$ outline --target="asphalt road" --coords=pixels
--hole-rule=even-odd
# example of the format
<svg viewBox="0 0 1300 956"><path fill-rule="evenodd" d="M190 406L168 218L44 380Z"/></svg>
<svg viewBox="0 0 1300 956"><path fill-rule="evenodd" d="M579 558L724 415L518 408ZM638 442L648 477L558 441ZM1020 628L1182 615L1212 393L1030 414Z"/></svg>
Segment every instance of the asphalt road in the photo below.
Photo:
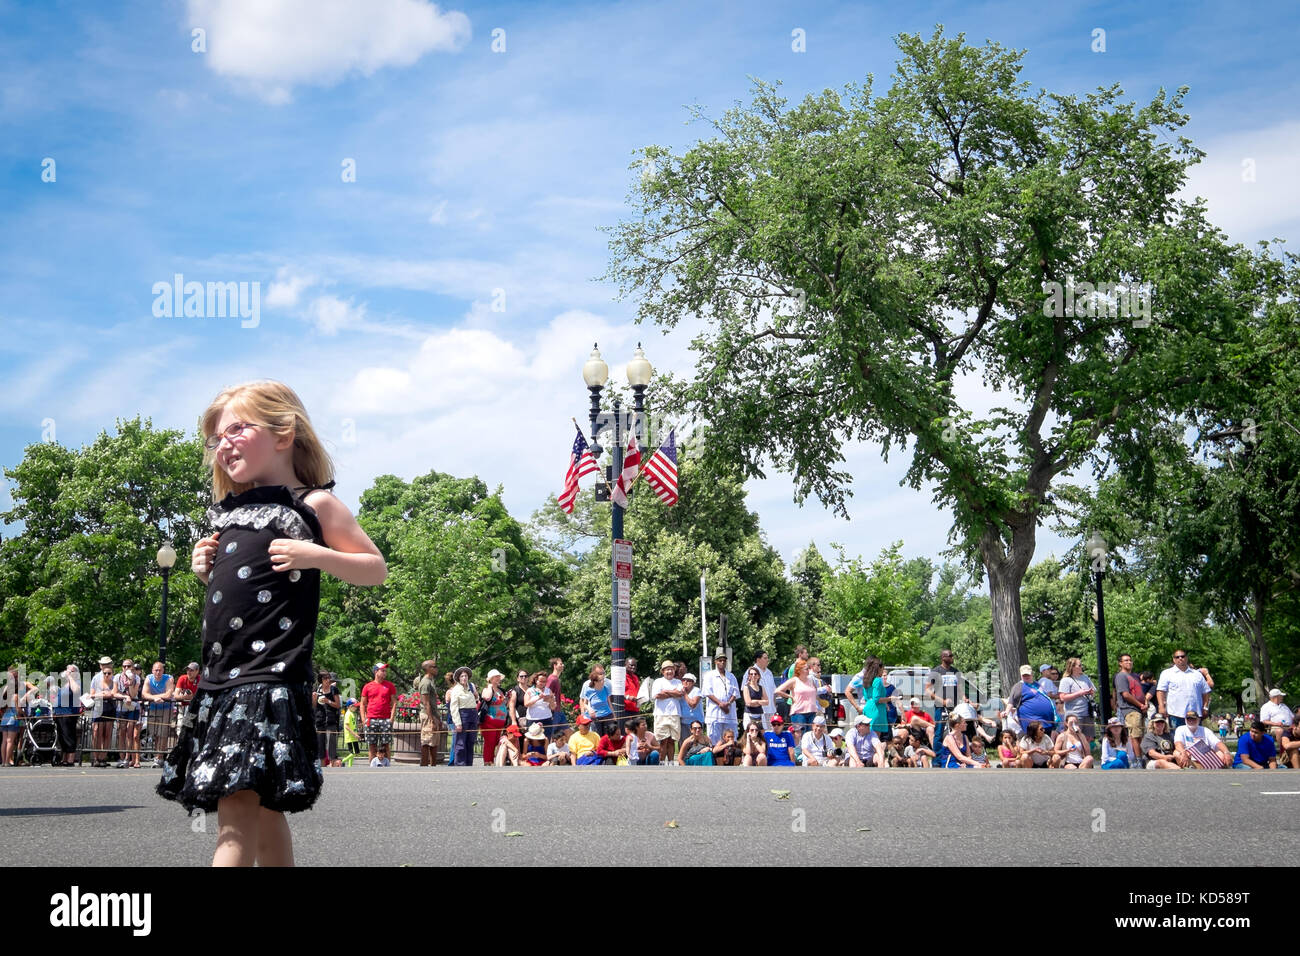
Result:
<svg viewBox="0 0 1300 956"><path fill-rule="evenodd" d="M324 791L314 810L290 816L297 863L309 866L439 864L451 850L459 861L659 864L1016 865L1272 866L1293 864L1300 831L1300 771L996 771L678 768L426 769L394 766L327 770ZM153 795L158 770L63 770L0 768L0 828L9 862L51 863L69 846L78 848L76 865L208 865L215 845L216 820L205 820L206 832L197 832L182 808Z"/></svg>

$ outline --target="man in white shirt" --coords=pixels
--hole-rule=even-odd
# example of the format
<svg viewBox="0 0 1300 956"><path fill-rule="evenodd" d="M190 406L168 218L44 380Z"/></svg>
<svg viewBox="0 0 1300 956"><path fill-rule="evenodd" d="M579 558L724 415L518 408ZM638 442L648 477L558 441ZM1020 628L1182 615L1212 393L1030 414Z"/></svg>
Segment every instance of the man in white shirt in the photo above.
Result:
<svg viewBox="0 0 1300 956"><path fill-rule="evenodd" d="M832 739L826 732L826 717L819 713L814 719L812 729L804 734L800 745L803 756L804 767L825 766L833 767L840 765L840 761L830 753L835 748Z"/></svg>
<svg viewBox="0 0 1300 956"><path fill-rule="evenodd" d="M859 714L852 729L848 733L845 742L847 761L845 765L852 767L884 767L884 749L877 734L870 727L870 720L867 716Z"/></svg>
<svg viewBox="0 0 1300 956"><path fill-rule="evenodd" d="M1231 770L1233 761L1223 741L1218 739L1200 724L1200 717L1195 705L1186 711L1184 724L1175 731L1174 740L1176 753L1181 754L1194 744L1199 743L1217 752L1222 763L1221 768ZM1189 754L1192 758L1193 766L1206 768L1198 758Z"/></svg>
<svg viewBox="0 0 1300 956"><path fill-rule="evenodd" d="M773 729L771 719L775 712L775 693L776 685L773 674L768 667L769 661L769 656L765 650L757 656L754 666L758 669L760 677L760 683L764 690L764 695L768 701L763 708L763 726L765 732L769 732Z"/></svg>
<svg viewBox="0 0 1300 956"><path fill-rule="evenodd" d="M1294 721L1294 715L1291 709L1283 702L1284 694L1279 688L1272 688L1269 693L1270 701L1261 707L1258 719L1275 738L1280 750L1281 735L1290 728Z"/></svg>
<svg viewBox="0 0 1300 956"><path fill-rule="evenodd" d="M1194 709L1201 716L1207 715L1209 708L1210 689L1201 673L1189 667L1185 650L1174 651L1172 666L1162 671L1157 684L1157 702L1158 712L1168 716L1171 729L1176 730L1184 724L1184 716L1189 709Z"/></svg>
<svg viewBox="0 0 1300 956"><path fill-rule="evenodd" d="M673 662L665 660L661 666L661 677L654 680L650 695L654 702L654 734L660 745L660 759L663 766L672 762L676 742L681 739L680 701L686 695L682 682L674 677L676 668Z"/></svg>
<svg viewBox="0 0 1300 956"><path fill-rule="evenodd" d="M715 670L707 673L704 684L704 691L706 699L705 720L710 741L715 745L720 742L724 731L729 728L738 736L738 728L736 712L736 702L740 695L739 685L735 676L727 670L727 657L725 653L717 653L714 658Z"/></svg>

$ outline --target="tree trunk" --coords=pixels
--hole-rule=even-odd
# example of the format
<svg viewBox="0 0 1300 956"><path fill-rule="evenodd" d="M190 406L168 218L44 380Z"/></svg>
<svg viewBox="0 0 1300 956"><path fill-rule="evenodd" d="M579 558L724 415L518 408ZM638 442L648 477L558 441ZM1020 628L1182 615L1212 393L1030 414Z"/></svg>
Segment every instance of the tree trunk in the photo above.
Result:
<svg viewBox="0 0 1300 956"><path fill-rule="evenodd" d="M1019 668L1028 662L1021 607L1020 588L1034 550L1035 526L1034 519L1008 525L1011 531L1011 549L1004 550L1001 535L994 529L986 530L980 541L980 549L988 575L992 614L992 622L1001 683L1001 696L1006 696L1019 680Z"/></svg>
<svg viewBox="0 0 1300 956"><path fill-rule="evenodd" d="M1241 629L1247 640L1251 655L1252 672L1255 683L1255 698L1257 707L1268 699L1267 695L1272 686L1273 678L1269 650L1264 638L1264 620L1267 608L1267 600L1263 587L1257 585L1252 591L1253 612L1242 612L1238 617Z"/></svg>

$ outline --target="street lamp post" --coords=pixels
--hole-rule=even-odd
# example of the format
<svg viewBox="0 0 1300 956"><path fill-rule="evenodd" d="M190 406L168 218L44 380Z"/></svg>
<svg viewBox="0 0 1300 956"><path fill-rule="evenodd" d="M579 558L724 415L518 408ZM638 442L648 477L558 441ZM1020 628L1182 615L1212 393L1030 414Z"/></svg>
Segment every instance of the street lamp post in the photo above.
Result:
<svg viewBox="0 0 1300 956"><path fill-rule="evenodd" d="M1087 543L1088 552L1091 558L1095 590L1095 634L1098 669L1097 675L1101 686L1101 720L1103 728L1110 716L1111 708L1110 688L1111 688L1106 644L1103 593L1103 580L1106 569L1108 554L1107 543L1098 532L1094 531Z"/></svg>
<svg viewBox="0 0 1300 956"><path fill-rule="evenodd" d="M166 662L166 629L169 577L177 556L170 541L165 541L156 553L156 559L163 576L163 585L160 618L159 623L159 660L163 663L165 672Z"/></svg>
<svg viewBox="0 0 1300 956"><path fill-rule="evenodd" d="M611 499L610 493L623 468L623 437L624 418L620 396L614 395L612 416L600 412L600 394L608 379L608 367L595 346L583 369L583 377L590 393L591 451L598 459L603 451L596 438L604 428L612 427L614 439L611 454L612 461L606 484L597 483L596 501L611 500L611 668L612 686L610 704L615 717L622 717L625 712L624 690L625 686L626 646L619 632L618 583L614 543L623 537L624 508ZM634 357L627 367L627 378L634 391L634 421L627 424L630 428L644 411L644 393L653 375L653 370L639 343ZM648 436L648 427L640 437L638 444L642 449Z"/></svg>

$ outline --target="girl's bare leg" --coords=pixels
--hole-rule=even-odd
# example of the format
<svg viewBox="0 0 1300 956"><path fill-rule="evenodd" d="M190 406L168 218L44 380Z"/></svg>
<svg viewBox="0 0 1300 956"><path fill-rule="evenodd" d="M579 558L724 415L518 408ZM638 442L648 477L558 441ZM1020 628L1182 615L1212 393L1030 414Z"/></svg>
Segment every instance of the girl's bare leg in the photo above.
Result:
<svg viewBox="0 0 1300 956"><path fill-rule="evenodd" d="M259 840L262 809L256 791L239 791L218 801L218 814L219 830L217 847L213 859L213 866L253 866L258 858L260 847Z"/></svg>
<svg viewBox="0 0 1300 956"><path fill-rule="evenodd" d="M294 866L291 832L284 813L258 806L259 818L257 853L257 862L259 866Z"/></svg>

